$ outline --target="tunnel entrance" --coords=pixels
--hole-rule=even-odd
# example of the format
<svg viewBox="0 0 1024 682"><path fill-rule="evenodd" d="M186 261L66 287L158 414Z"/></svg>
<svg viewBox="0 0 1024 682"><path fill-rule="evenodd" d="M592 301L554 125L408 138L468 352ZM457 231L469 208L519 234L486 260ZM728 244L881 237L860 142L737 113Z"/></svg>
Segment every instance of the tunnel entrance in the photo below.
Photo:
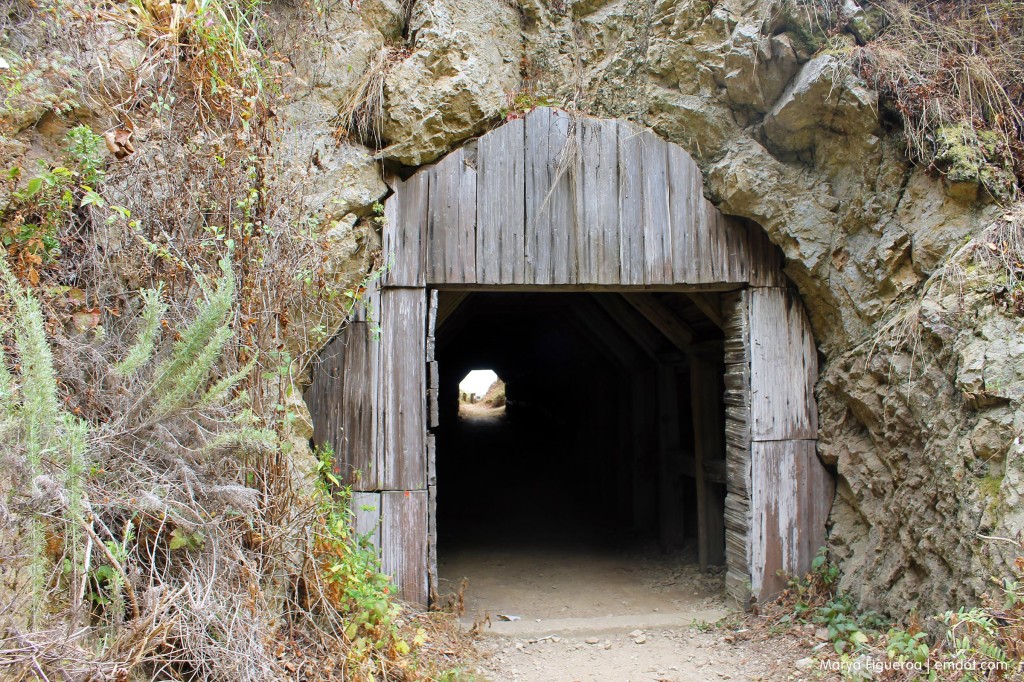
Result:
<svg viewBox="0 0 1024 682"><path fill-rule="evenodd" d="M314 442L333 445L339 477L356 491L356 526L374 532L383 567L409 602L426 604L438 588L438 544L460 509L473 516L452 538L506 509L522 529L528 517L582 518L579 537L587 537L586 528L609 529L671 549L695 542L700 565L716 565L725 553L727 591L741 602L770 597L786 586L781 574L806 572L823 540L835 486L817 456L816 348L802 302L783 271L782 255L757 224L723 215L704 195L700 170L685 150L623 120L602 120L539 106L407 176L387 178L392 191L380 220L386 267L367 289L347 326L322 352L306 397L314 420ZM448 433L456 414L459 371L487 366L498 369L507 382L507 422L475 433ZM481 445L502 452L502 461L460 459L458 452ZM515 484L529 494L511 495Z"/></svg>
<svg viewBox="0 0 1024 682"><path fill-rule="evenodd" d="M725 551L724 343L718 295L674 293L501 293L444 291L439 296L435 344L440 387L438 424L434 429L437 473L436 514L438 589L442 593L459 590L461 578L468 578L470 605L493 612L514 609L545 617L587 614L590 609L664 609L668 602L692 599L689 588L670 599L635 580L621 581L640 564L661 566L663 577L687 562L704 569L724 565ZM487 401L470 399L460 381L468 372L487 367L500 376L504 411L492 407L499 390ZM544 586L541 603L530 586L539 574L555 584L568 571L576 583L600 582L598 603L582 594L567 595L573 582ZM550 589L561 589L552 605Z"/></svg>
<svg viewBox="0 0 1024 682"><path fill-rule="evenodd" d="M483 293L441 292L439 307L445 309L448 297L460 298L459 305L438 321L436 339L440 381L438 425L435 429L438 486L437 517L439 546L485 540L490 534L541 538L551 529L554 541L618 536L656 542L668 551L696 545L699 536L695 465L701 460L715 520L708 523L706 566L724 563L723 515L725 454L721 436L724 422L723 332L684 294L552 293ZM459 381L469 370L490 366L504 381L506 411L499 417L483 410L460 414ZM632 298L673 317L679 331L691 339L685 346L676 345L629 302ZM697 452L697 437L709 440Z"/></svg>

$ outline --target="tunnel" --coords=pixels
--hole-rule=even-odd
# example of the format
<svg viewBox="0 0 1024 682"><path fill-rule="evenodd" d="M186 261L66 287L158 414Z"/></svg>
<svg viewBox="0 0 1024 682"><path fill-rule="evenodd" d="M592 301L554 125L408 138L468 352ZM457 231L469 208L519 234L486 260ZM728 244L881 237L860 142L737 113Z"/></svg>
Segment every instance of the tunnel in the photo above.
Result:
<svg viewBox="0 0 1024 682"><path fill-rule="evenodd" d="M464 144L434 164L386 178L391 191L379 220L383 263L359 288L346 324L320 353L305 396L314 426L313 445L330 448L338 481L352 490L356 531L372 536L384 573L391 576L402 599L426 607L453 580L460 551L495 544L509 549L492 566L530 554L513 550L526 544L604 549L616 556L687 556L699 570L726 564L725 591L739 603L770 598L786 587L784 576L806 572L823 541L835 484L817 456L818 421L814 393L819 368L810 320L784 269L782 254L759 225L721 212L704 196L701 170L685 150L631 123L539 107ZM473 421L459 415L458 383L471 369L492 369L506 381L505 413Z"/></svg>
<svg viewBox="0 0 1024 682"><path fill-rule="evenodd" d="M460 578L487 582L515 581L515 575L502 576L502 565L542 572L571 564L585 582L589 565L655 553L708 570L724 563L723 519L725 491L723 340L716 294L581 292L440 292L436 336L439 377L439 417L435 433L437 484L436 516L438 564L443 589L457 589ZM460 410L460 382L471 370L492 369L505 384L504 410Z"/></svg>

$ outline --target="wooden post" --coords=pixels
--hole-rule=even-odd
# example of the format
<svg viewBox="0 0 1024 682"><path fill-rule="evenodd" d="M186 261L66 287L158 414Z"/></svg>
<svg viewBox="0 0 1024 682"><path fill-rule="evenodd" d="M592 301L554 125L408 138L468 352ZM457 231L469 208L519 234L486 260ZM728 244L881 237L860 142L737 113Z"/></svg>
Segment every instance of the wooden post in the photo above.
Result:
<svg viewBox="0 0 1024 682"><path fill-rule="evenodd" d="M724 496L720 485L707 480L707 466L710 462L724 460L722 437L723 427L720 421L721 399L719 388L720 364L717 359L708 355L694 355L690 367L691 391L691 403L694 437L695 474L696 481L698 524L698 557L701 570L706 570L709 566L724 564Z"/></svg>

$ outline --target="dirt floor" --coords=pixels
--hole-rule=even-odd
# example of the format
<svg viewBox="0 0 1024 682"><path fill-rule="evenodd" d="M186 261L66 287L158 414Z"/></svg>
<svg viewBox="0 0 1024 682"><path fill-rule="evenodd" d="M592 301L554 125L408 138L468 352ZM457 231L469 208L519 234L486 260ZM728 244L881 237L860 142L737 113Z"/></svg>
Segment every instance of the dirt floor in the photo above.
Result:
<svg viewBox="0 0 1024 682"><path fill-rule="evenodd" d="M493 682L692 682L714 680L815 680L839 678L819 672L809 659L820 645L812 629L770 634L744 618L725 598L720 576L700 574L688 554L666 557L653 552L628 556L570 547L565 549L543 548L528 551L495 549L461 550L449 555L440 566L442 585L456 591L466 577L464 627L478 629L477 660L469 663L481 680Z"/></svg>

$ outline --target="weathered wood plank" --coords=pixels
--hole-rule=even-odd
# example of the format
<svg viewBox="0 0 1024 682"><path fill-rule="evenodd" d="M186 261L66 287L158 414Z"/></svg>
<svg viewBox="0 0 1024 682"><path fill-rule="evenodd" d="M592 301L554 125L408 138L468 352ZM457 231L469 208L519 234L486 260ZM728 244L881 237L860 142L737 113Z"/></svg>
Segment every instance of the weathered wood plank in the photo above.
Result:
<svg viewBox="0 0 1024 682"><path fill-rule="evenodd" d="M644 131L640 138L641 143L643 210L644 283L649 284L665 284L674 282L673 263L672 227L670 218L668 181L669 175L667 143L649 131Z"/></svg>
<svg viewBox="0 0 1024 682"><path fill-rule="evenodd" d="M436 604L439 599L438 556L437 545L438 541L437 526L437 493L436 484L430 484L427 491L428 505L427 549L428 593L430 604Z"/></svg>
<svg viewBox="0 0 1024 682"><path fill-rule="evenodd" d="M596 146L597 158L589 157L584 162L597 166L595 184L586 191L587 200L597 206L597 224L588 224L588 239L594 244L591 248L594 282L601 284L618 283L620 270L620 221L619 200L618 123L614 121L602 121L596 128Z"/></svg>
<svg viewBox="0 0 1024 682"><path fill-rule="evenodd" d="M355 490L375 490L380 484L380 462L375 440L376 397L374 391L378 357L377 346L366 323L352 323L320 353L319 364L307 397L314 426L314 442L319 445L329 445L335 453L335 474L346 484L352 485Z"/></svg>
<svg viewBox="0 0 1024 682"><path fill-rule="evenodd" d="M539 108L532 111L525 119L525 236L525 259L524 282L538 284L551 284L551 260L552 244L551 215L547 208L551 174L550 169L551 161L548 154L548 139L552 116L551 109Z"/></svg>
<svg viewBox="0 0 1024 682"><path fill-rule="evenodd" d="M726 589L740 604L746 604L750 596L750 579L749 544L751 521L750 493L751 481L749 416L750 367L749 291L723 293L719 299L723 321L725 374L724 383L726 462L727 469L724 522L726 527L725 557L727 566Z"/></svg>
<svg viewBox="0 0 1024 682"><path fill-rule="evenodd" d="M619 283L627 285L644 284L644 225L642 164L643 148L643 136L640 130L624 122L620 122L618 141L618 194L620 241L620 249L619 262L620 266Z"/></svg>
<svg viewBox="0 0 1024 682"><path fill-rule="evenodd" d="M427 459L427 482L428 486L436 485L437 481L436 462L436 438L434 434L428 434L426 439Z"/></svg>
<svg viewBox="0 0 1024 682"><path fill-rule="evenodd" d="M525 121L516 118L480 138L478 149L477 208L477 281L485 284L502 283L522 283L524 275L525 185Z"/></svg>
<svg viewBox="0 0 1024 682"><path fill-rule="evenodd" d="M686 151L675 145L668 145L668 166L669 180L667 188L671 226L673 273L675 282L694 282L701 281L699 271L701 256L697 241L700 236L697 231L698 209L703 201L703 191L701 174L696 164Z"/></svg>
<svg viewBox="0 0 1024 682"><path fill-rule="evenodd" d="M395 177L389 182L395 193L385 201L385 221L382 229L384 258L391 264L383 278L383 285L388 286L423 286L425 277L424 267L426 244L426 233L423 229L427 221L428 173L416 173L405 182Z"/></svg>
<svg viewBox="0 0 1024 682"><path fill-rule="evenodd" d="M350 503L354 524L354 530L357 536L379 550L381 545L380 541L381 495L377 492L352 492Z"/></svg>
<svg viewBox="0 0 1024 682"><path fill-rule="evenodd" d="M575 203L574 211L578 233L575 243L576 251L575 256L578 269L577 282L592 283L597 281L599 235L601 215L598 202L602 188L598 180L601 163L599 147L601 124L591 119L582 119L577 122L576 132L581 160L573 199Z"/></svg>
<svg viewBox="0 0 1024 682"><path fill-rule="evenodd" d="M385 289L382 293L381 332L381 380L379 406L383 419L383 488L390 490L418 489L425 487L426 468L425 455L426 393L425 358L426 294L423 289Z"/></svg>
<svg viewBox="0 0 1024 682"><path fill-rule="evenodd" d="M439 163L429 168L428 201L428 219L427 278L430 283L463 283L476 281L476 170L467 158L465 150L460 148Z"/></svg>
<svg viewBox="0 0 1024 682"><path fill-rule="evenodd" d="M746 282L749 278L749 243L745 226L733 219L725 216L711 203L707 202L709 233L709 243L712 247L710 260L715 265L708 281L735 282Z"/></svg>
<svg viewBox="0 0 1024 682"><path fill-rule="evenodd" d="M807 571L818 548L824 545L826 538L825 525L834 494L831 477L816 457L816 440L783 440L752 443L752 479L751 508L755 511L750 540L751 580L753 591L763 602L786 587L785 577L778 575L779 571L792 575L802 575Z"/></svg>
<svg viewBox="0 0 1024 682"><path fill-rule="evenodd" d="M581 160L577 127L570 114L559 110L554 110L548 136L548 154L552 161L549 196L547 201L550 218L552 252L551 257L551 282L557 284L576 283L578 273L576 244L579 230L576 208L576 198L581 178Z"/></svg>
<svg viewBox="0 0 1024 682"><path fill-rule="evenodd" d="M751 437L756 440L810 439L817 437L817 413L813 391L817 376L817 355L810 329L802 304L789 290L777 288L752 288L750 292L751 382Z"/></svg>
<svg viewBox="0 0 1024 682"><path fill-rule="evenodd" d="M475 165L475 158L471 161L463 148L462 163L458 165L457 170L459 176L457 232L456 277L447 281L454 283L472 283L478 281L476 269L476 234L477 212L477 173Z"/></svg>
<svg viewBox="0 0 1024 682"><path fill-rule="evenodd" d="M381 552L382 572L392 577L400 599L415 604L426 606L428 601L428 491L424 490L389 491L381 493Z"/></svg>
<svg viewBox="0 0 1024 682"><path fill-rule="evenodd" d="M781 252L769 239L762 228L751 223L747 229L749 261L749 283L753 286L786 287L788 283L783 270L783 260Z"/></svg>

